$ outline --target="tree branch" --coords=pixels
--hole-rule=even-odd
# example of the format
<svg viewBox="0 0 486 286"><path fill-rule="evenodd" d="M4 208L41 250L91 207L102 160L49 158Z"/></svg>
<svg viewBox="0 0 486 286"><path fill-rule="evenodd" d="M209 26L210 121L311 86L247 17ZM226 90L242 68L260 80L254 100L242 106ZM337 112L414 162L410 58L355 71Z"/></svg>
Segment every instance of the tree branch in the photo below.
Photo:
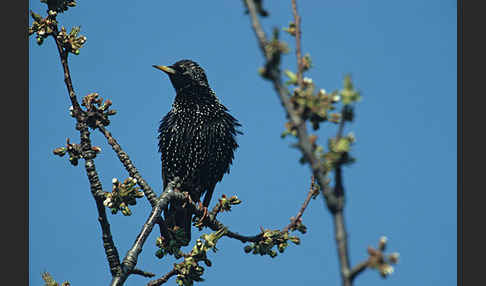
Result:
<svg viewBox="0 0 486 286"><path fill-rule="evenodd" d="M130 274L138 275L149 278L154 277L155 275L154 273L148 272L138 269L133 269Z"/></svg>
<svg viewBox="0 0 486 286"><path fill-rule="evenodd" d="M278 65L269 65L268 62L272 57L265 48L267 40L259 21L253 0L245 0L250 14L252 26L258 40L260 48L267 62L266 67L273 69L266 72L266 78L272 82L284 108L291 125L296 130L298 142L297 145L301 151L305 159L309 164L313 174L321 188L326 204L333 217L335 228L336 240L341 268L342 283L346 286L353 284L350 277L348 247L347 244L347 236L344 221L343 209L344 205L344 188L342 184L341 164L339 164L335 170L336 180L336 186L333 191L328 185L327 180L327 174L321 163L321 161L314 153L307 131L306 125L292 105L290 101L290 93L283 85L281 79L281 72ZM303 82L302 78L303 68L303 64L301 54L301 33L300 24L301 20L297 10L296 0L292 0L292 7L296 29L296 51L298 70L298 84L303 89ZM342 133L344 126L344 120L342 120L338 132L338 138L342 137Z"/></svg>
<svg viewBox="0 0 486 286"><path fill-rule="evenodd" d="M68 52L62 48L61 42L57 39L58 29L56 24L52 35L56 43L64 73L64 80L73 108L73 113L77 121L76 127L80 132L81 147L83 151L83 156L85 159L85 167L88 179L90 183L90 187L92 195L96 203L98 214L98 219L102 232L102 239L105 252L109 265L112 276L114 276L121 272L121 268L120 264L119 255L111 234L110 226L103 203L102 191L102 187L94 162L95 153L91 148L91 142L89 137L90 133L86 124L84 116L76 97L72 83L68 63Z"/></svg>
<svg viewBox="0 0 486 286"><path fill-rule="evenodd" d="M114 243L111 232L109 223L106 214L105 207L103 203L104 198L98 194L102 192L102 186L97 173L93 159L85 156L85 167L90 185L91 192L95 200L98 213L98 220L101 225L103 245L107 259L109 263L110 271L112 276L116 276L121 270L119 255ZM87 144L81 144L84 145L88 145L87 148L91 149L89 146L89 132L87 127L83 128L81 138L85 137L88 139Z"/></svg>
<svg viewBox="0 0 486 286"><path fill-rule="evenodd" d="M369 265L369 260L367 260L360 263L351 269L349 276L349 279L352 281L361 273L365 270L366 270Z"/></svg>
<svg viewBox="0 0 486 286"><path fill-rule="evenodd" d="M345 225L343 211L345 199L345 194L342 176L342 162L340 159L337 163L334 171L335 179L334 195L339 199L340 205L334 209L329 209L333 215L333 219L335 230L335 236L341 271L342 282L344 286L351 286L353 281L354 277L351 277L350 262L349 254L348 250L347 233ZM346 110L343 106L341 113L341 118L336 137L336 142L338 142L342 136L345 124L344 112ZM355 276L361 272L355 274Z"/></svg>
<svg viewBox="0 0 486 286"><path fill-rule="evenodd" d="M157 202L153 208L150 215L136 239L133 245L124 258L122 264L122 273L114 277L110 285L115 286L123 285L126 280L137 264L138 256L141 252L144 244L147 238L151 232L155 224L158 220L163 209L167 207L170 201L181 200L187 199L184 194L175 191L176 182L174 181L169 183L164 191L157 200Z"/></svg>
<svg viewBox="0 0 486 286"><path fill-rule="evenodd" d="M126 152L124 152L119 144L116 140L106 128L102 125L98 123L97 128L105 137L108 141L109 145L110 145L117 155L119 159L131 177L136 179L138 184L144 193L145 196L149 201L152 207L154 207L156 203L157 198L155 193L152 189L147 183L141 176Z"/></svg>
<svg viewBox="0 0 486 286"><path fill-rule="evenodd" d="M344 286L348 286L352 285L352 281L350 278L350 266L348 250L347 243L347 236L344 221L344 216L342 210L341 210L333 214L333 218L335 229L335 237L337 246L338 254L341 270L342 283Z"/></svg>
<svg viewBox="0 0 486 286"><path fill-rule="evenodd" d="M243 0L245 1L249 11L251 19L252 26L258 40L259 46L262 51L264 51L264 55L268 62L271 58L270 55L269 55L265 52L265 48L267 43L267 39L265 33L262 28L259 22L259 18L258 18L255 4L253 0Z"/></svg>
<svg viewBox="0 0 486 286"><path fill-rule="evenodd" d="M282 232L286 232L290 229L294 228L300 220L311 199L315 193L314 186L314 177L312 176L310 189L305 200L296 216L292 219L290 224L285 227L282 231Z"/></svg>
<svg viewBox="0 0 486 286"><path fill-rule="evenodd" d="M54 31L52 35L56 43L64 73L64 81L67 88L70 100L74 110L74 114L79 123L80 119L81 109L76 97L73 87L70 75L70 72L68 64L68 51L62 48L62 44L57 38L58 32L58 28L56 24L53 28Z"/></svg>
<svg viewBox="0 0 486 286"><path fill-rule="evenodd" d="M303 65L301 53L301 29L300 27L301 23L301 19L299 13L298 15L296 0L292 0L292 9L295 23L296 31L295 37L296 39L296 53L298 70L297 75L297 79L298 85L302 87L303 85Z"/></svg>
<svg viewBox="0 0 486 286"><path fill-rule="evenodd" d="M165 283L173 276L177 274L177 271L174 269L172 269L172 270L162 277L158 279L150 281L147 285L148 286L159 286Z"/></svg>
<svg viewBox="0 0 486 286"><path fill-rule="evenodd" d="M305 123L294 108L290 100L290 93L284 86L281 79L281 72L278 66L267 65L273 69L268 71L269 79L272 83L286 112L286 115L290 122L297 132L298 146L307 162L309 162L312 172L321 188L324 197L328 206L335 207L338 205L338 200L327 185L326 173L320 161L316 156L313 151L312 145L309 139ZM265 43L267 43L267 39L259 21L253 0L245 0L247 4L251 18L252 26L258 40L260 48L267 62L271 59L271 57L265 48Z"/></svg>

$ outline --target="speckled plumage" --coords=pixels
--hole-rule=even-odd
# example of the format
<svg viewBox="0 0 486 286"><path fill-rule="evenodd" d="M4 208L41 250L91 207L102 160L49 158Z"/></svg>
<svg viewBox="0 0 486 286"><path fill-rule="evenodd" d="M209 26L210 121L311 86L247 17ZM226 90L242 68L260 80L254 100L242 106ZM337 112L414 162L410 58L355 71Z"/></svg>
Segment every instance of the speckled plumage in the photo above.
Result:
<svg viewBox="0 0 486 286"><path fill-rule="evenodd" d="M176 96L171 109L162 119L158 130L159 134L159 152L161 152L162 168L162 176L164 188L176 176L181 179L181 189L188 192L194 201L199 201L202 195L205 195L203 205L208 208L216 183L222 180L224 174L229 172L234 156L234 152L238 145L235 139L236 134L241 132L237 130L240 125L236 119L228 113L228 109L220 103L214 92L209 86L204 70L195 62L188 60L181 60L169 67L174 73L167 73L176 92ZM183 228L190 240L192 214L181 206L173 204L164 214L169 228L176 225Z"/></svg>

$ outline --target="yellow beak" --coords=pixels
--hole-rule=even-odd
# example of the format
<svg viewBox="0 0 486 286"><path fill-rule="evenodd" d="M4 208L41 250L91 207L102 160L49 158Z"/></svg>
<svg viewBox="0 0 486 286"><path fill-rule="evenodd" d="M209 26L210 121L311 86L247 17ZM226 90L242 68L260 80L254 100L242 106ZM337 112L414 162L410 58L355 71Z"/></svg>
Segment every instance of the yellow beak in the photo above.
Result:
<svg viewBox="0 0 486 286"><path fill-rule="evenodd" d="M176 72L175 70L169 67L165 66L153 65L153 67L162 71L163 71L168 74L175 74Z"/></svg>

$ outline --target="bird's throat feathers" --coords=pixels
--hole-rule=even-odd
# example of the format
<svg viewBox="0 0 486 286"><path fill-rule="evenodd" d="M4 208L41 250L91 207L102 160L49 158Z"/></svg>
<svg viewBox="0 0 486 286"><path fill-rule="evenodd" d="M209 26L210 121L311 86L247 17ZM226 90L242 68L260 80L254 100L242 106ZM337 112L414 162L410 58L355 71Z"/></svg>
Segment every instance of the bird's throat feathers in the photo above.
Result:
<svg viewBox="0 0 486 286"><path fill-rule="evenodd" d="M176 91L176 96L173 104L183 105L188 107L194 104L199 105L210 105L219 104L219 101L212 89L210 87L198 85L199 86L191 86L189 85Z"/></svg>

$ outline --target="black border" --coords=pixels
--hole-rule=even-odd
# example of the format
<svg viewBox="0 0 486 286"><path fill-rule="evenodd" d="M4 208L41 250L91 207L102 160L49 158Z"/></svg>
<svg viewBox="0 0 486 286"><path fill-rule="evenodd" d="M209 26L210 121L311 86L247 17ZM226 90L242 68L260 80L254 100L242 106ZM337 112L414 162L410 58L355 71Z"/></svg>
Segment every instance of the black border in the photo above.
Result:
<svg viewBox="0 0 486 286"><path fill-rule="evenodd" d="M479 285L484 284L484 261L486 236L483 234L485 226L484 222L486 205L486 200L482 198L485 194L484 185L485 174L484 176L486 158L483 137L486 128L484 127L486 120L482 117L486 114L484 101L485 65L484 55L486 50L486 46L483 42L485 22L484 11L479 5L472 6L480 1L468 1L465 10L464 5L465 1L459 1L458 15L462 21L458 21L458 37L458 185L458 285Z"/></svg>
<svg viewBox="0 0 486 286"><path fill-rule="evenodd" d="M2 24L3 29L2 44L2 87L1 106L2 154L2 202L1 206L2 222L2 262L3 284L22 285L28 285L28 195L28 61L28 1L6 1L3 7Z"/></svg>

